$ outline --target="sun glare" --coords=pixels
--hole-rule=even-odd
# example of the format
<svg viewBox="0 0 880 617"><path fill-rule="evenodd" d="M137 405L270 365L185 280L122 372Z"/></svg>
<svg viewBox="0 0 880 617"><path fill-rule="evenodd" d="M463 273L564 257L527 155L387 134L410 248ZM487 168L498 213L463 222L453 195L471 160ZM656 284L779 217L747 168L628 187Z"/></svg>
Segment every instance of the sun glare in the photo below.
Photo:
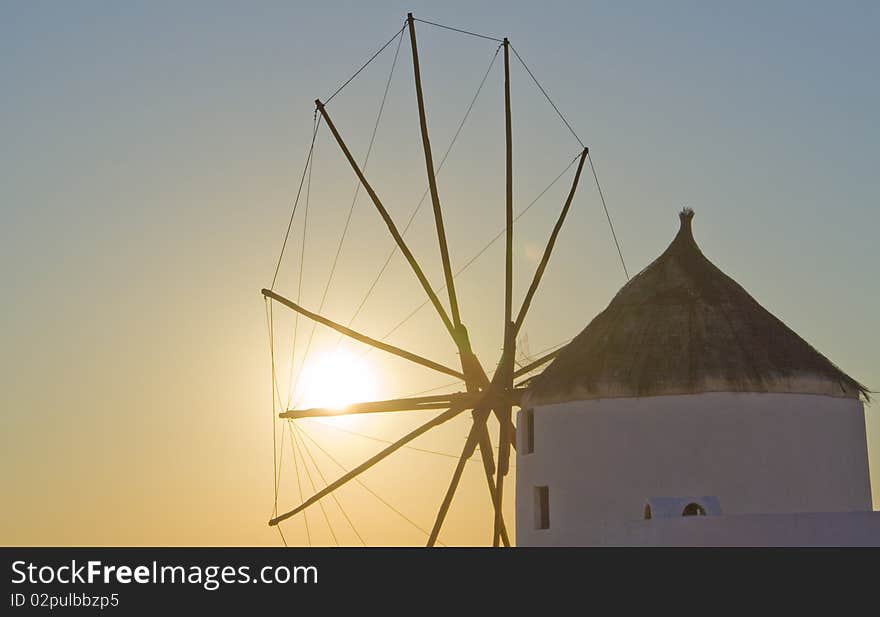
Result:
<svg viewBox="0 0 880 617"><path fill-rule="evenodd" d="M349 351L343 350L336 350L319 355L305 366L302 376L302 396L300 407L304 408L319 407L341 409L353 403L374 400L378 397L378 381L369 364L361 357Z"/></svg>

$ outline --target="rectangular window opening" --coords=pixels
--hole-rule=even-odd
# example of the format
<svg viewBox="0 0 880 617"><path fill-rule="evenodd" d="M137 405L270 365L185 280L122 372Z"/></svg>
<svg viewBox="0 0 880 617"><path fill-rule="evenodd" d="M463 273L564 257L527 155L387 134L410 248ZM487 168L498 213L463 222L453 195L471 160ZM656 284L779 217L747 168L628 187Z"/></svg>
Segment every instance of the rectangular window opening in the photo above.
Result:
<svg viewBox="0 0 880 617"><path fill-rule="evenodd" d="M534 488L535 506L535 529L549 529L549 520L550 515L549 508L549 487L545 486L540 486Z"/></svg>
<svg viewBox="0 0 880 617"><path fill-rule="evenodd" d="M522 444L523 454L529 454L534 452L534 414L532 409L526 409L523 414L524 426Z"/></svg>

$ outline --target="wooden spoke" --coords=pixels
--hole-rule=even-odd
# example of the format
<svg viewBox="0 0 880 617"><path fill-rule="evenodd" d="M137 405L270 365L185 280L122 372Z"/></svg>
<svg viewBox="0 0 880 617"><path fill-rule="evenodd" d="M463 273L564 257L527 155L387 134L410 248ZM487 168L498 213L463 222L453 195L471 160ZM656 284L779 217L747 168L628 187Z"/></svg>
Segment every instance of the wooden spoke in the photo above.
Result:
<svg viewBox="0 0 880 617"><path fill-rule="evenodd" d="M551 234L542 257L516 319L514 330L514 336L518 334L547 265L557 238L570 208L588 152L586 147L581 155L571 188L558 219Z"/></svg>
<svg viewBox="0 0 880 617"><path fill-rule="evenodd" d="M495 466L493 452L493 447L491 442L486 424L482 425L479 445L491 501L494 508L495 500L495 485L493 480L493 476L495 472ZM504 521L502 516L501 525L501 539L504 546L509 547L510 542Z"/></svg>
<svg viewBox="0 0 880 617"><path fill-rule="evenodd" d="M493 407L500 424L499 453L493 497L495 514L493 536L493 546L498 546L502 536L503 518L502 514L503 494L503 479L507 472L510 446L510 416L512 407L514 360L516 343L515 332L515 325L512 321L513 236L512 128L511 124L509 52L509 40L505 37L502 43L504 54L505 133L506 149L506 237L504 339L502 355L499 365L493 380L493 388L500 393L500 401Z"/></svg>
<svg viewBox="0 0 880 617"><path fill-rule="evenodd" d="M464 375L460 372L418 355L369 337L308 310L275 292L264 288L262 294L317 322L358 341L442 373L464 380Z"/></svg>
<svg viewBox="0 0 880 617"><path fill-rule="evenodd" d="M356 403L339 409L325 408L314 408L299 410L290 410L280 413L279 417L285 419L294 419L368 413L375 413L405 411L416 411L447 408L454 406L474 407L485 395L479 393L458 393L425 397L396 399Z"/></svg>
<svg viewBox="0 0 880 617"><path fill-rule="evenodd" d="M493 546L498 546L501 535L501 527L503 523L503 516L502 512L503 500L503 486L504 478L508 471L510 446L509 425L510 407L502 408L502 414L507 413L504 417L506 421L500 422L499 447L499 453L496 474L494 502L495 508L495 518L493 536Z"/></svg>
<svg viewBox="0 0 880 617"><path fill-rule="evenodd" d="M513 235L513 182L512 159L512 138L509 61L509 40L505 37L502 44L504 52L504 80L505 114L506 160L506 198L505 202L506 220L506 248L505 271L505 316L504 323L506 328L512 317L512 281L513 275L512 271Z"/></svg>
<svg viewBox="0 0 880 617"><path fill-rule="evenodd" d="M432 201L436 228L444 273L447 293L449 298L453 325L457 328L461 323L453 276L437 186L431 146L428 132L426 114L424 102L414 20L411 12L407 18L410 35L413 63L414 78L422 139L430 194Z"/></svg>
<svg viewBox="0 0 880 617"><path fill-rule="evenodd" d="M431 547L435 544L458 485L467 461L472 457L478 444L481 452L481 457L492 503L495 504L495 486L492 479L495 467L493 460L492 447L487 428L486 421L489 415L488 410L474 410L474 422L463 449L446 494L438 512L427 546ZM502 540L506 547L510 545L506 527L502 518L500 531Z"/></svg>
<svg viewBox="0 0 880 617"><path fill-rule="evenodd" d="M320 100L315 100L316 106L352 168L382 217L398 246L410 265L451 336L455 341L456 335L455 329L442 305L415 258L406 244L386 209L351 154Z"/></svg>
<svg viewBox="0 0 880 617"><path fill-rule="evenodd" d="M427 543L428 548L434 546L458 485L468 459L473 455L480 439L480 427L485 425L489 410L474 410L474 421L453 474L451 481L440 507Z"/></svg>
<svg viewBox="0 0 880 617"><path fill-rule="evenodd" d="M297 507L270 520L268 525L273 526L297 514L373 466L411 441L433 428L451 419L466 409L462 407L452 407L427 423L409 433L397 441L327 486Z"/></svg>

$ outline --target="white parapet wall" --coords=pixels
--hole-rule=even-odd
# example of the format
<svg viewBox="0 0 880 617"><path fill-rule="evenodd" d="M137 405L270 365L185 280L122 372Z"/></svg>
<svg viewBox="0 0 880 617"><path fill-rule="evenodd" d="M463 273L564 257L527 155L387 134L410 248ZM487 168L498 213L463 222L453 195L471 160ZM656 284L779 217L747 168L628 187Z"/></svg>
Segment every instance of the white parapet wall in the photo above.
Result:
<svg viewBox="0 0 880 617"><path fill-rule="evenodd" d="M725 516L697 516L635 521L605 528L600 541L606 546L650 546L789 547L860 546L880 547L880 512L833 512L824 513L764 514Z"/></svg>
<svg viewBox="0 0 880 617"><path fill-rule="evenodd" d="M608 398L553 404L519 411L517 463L517 544L522 546L559 545L598 545L618 543L685 544L679 522L654 519L642 522L648 500L697 495L715 498L722 514L713 521L698 523L712 528L712 544L755 544L734 535L775 522L743 523L739 515L851 512L870 512L871 500L863 405L858 399L807 394L716 392L639 398ZM665 525L677 539L665 542L657 530ZM724 520L738 521L729 527L730 541L723 541ZM807 528L817 519L804 519ZM533 451L527 452L530 439Z"/></svg>

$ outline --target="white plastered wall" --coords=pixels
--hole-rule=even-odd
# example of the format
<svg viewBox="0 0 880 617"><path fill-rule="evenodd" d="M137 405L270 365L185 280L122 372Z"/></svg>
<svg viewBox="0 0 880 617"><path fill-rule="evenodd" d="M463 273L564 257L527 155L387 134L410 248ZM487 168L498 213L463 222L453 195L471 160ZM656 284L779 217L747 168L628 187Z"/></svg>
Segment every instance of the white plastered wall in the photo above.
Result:
<svg viewBox="0 0 880 617"><path fill-rule="evenodd" d="M870 511L871 501L863 406L858 399L805 394L716 392L691 395L599 399L552 404L534 408L534 453L525 454L521 446L517 453L517 544L522 545L599 545L609 529L642 518L646 499L653 496L712 495L718 498L724 515L768 513ZM549 486L550 529L535 530L535 490L537 486Z"/></svg>

